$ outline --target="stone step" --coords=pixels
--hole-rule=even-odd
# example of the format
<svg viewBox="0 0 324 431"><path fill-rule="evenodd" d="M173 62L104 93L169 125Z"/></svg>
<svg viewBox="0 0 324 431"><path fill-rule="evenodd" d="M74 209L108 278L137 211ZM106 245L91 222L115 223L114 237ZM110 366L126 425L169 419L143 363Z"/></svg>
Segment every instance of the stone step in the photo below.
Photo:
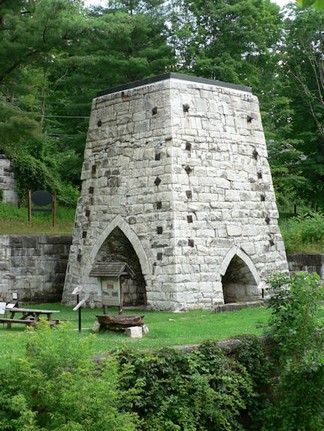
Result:
<svg viewBox="0 0 324 431"><path fill-rule="evenodd" d="M224 304L217 305L214 309L214 311L218 313L220 312L233 311L248 308L253 308L267 305L267 300L262 300L247 302L228 303Z"/></svg>

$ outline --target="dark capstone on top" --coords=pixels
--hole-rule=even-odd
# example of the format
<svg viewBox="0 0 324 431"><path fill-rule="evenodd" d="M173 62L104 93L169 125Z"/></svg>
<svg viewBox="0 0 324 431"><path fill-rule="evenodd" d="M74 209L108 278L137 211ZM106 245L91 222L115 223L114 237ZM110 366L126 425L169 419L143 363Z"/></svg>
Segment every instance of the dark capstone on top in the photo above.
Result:
<svg viewBox="0 0 324 431"><path fill-rule="evenodd" d="M211 79L201 78L193 76L181 74L173 73L165 73L157 76L125 84L108 89L97 92L97 97L109 94L116 93L121 91L138 87L169 79L172 79L170 78L186 81L228 88L234 89L246 92L252 93L252 88L247 86L241 85L233 84Z"/></svg>

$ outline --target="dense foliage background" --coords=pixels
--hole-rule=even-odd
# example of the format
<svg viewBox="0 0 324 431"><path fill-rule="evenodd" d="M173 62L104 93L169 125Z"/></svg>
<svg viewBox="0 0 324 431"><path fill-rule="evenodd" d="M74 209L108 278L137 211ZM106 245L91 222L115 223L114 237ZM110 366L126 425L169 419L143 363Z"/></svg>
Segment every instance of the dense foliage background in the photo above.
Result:
<svg viewBox="0 0 324 431"><path fill-rule="evenodd" d="M96 91L169 71L178 72L252 86L254 94L259 97L277 197L281 211L292 212L295 205L316 209L324 208L323 65L323 44L324 10L302 9L292 4L284 13L269 0L174 0L166 2L162 0L110 0L106 8L98 7L87 9L81 0L0 0L0 151L14 159L20 195L24 197L27 188L57 190L62 203L74 205L77 195L91 103Z"/></svg>

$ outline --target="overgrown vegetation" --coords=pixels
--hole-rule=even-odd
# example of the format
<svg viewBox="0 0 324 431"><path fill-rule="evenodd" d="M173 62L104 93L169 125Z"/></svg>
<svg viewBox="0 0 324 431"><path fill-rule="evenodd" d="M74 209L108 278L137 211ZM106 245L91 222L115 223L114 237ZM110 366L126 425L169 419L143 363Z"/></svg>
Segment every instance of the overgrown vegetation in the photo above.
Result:
<svg viewBox="0 0 324 431"><path fill-rule="evenodd" d="M311 212L302 213L293 217L280 219L280 227L286 250L289 253L305 252L312 253L324 253L324 213L309 211Z"/></svg>
<svg viewBox="0 0 324 431"><path fill-rule="evenodd" d="M93 351L91 346L98 334L82 338L67 325L63 324L51 329L44 321L34 330L26 330L29 337L26 351L19 354L6 353L6 360L0 361L0 429L11 431L96 431L100 429L110 430L175 431L237 431L242 430L261 431L321 431L323 427L323 398L321 394L324 381L323 364L323 337L318 319L318 307L324 299L324 292L318 276L313 274L298 273L290 278L286 275L276 275L269 280L274 292L269 304L271 315L267 333L272 337L271 357L267 356L264 344L252 336L241 337L241 343L227 356L219 348L215 341L206 341L191 351L180 351L169 348L155 350L137 351L130 347L120 347L111 352L108 358L99 362L89 359ZM201 328L201 318L193 325ZM244 310L252 314L254 310Z"/></svg>
<svg viewBox="0 0 324 431"><path fill-rule="evenodd" d="M248 400L253 396L251 379L245 368L236 361L225 356L223 352L212 342L206 342L196 350L188 354L169 349L165 349L147 354L134 353L128 350L117 353L121 369L126 364L131 370L128 380L124 380L125 388L136 386L141 382L143 394L133 408L142 420L143 425L141 429L146 431L173 430L235 430L243 429L240 424L240 412L246 409Z"/></svg>
<svg viewBox="0 0 324 431"><path fill-rule="evenodd" d="M273 289L272 295L269 303L272 313L269 324L269 331L275 342L275 347L272 354L275 361L274 372L280 377L273 386L273 400L266 412L266 423L261 430L268 431L297 431L301 430L314 431L321 431L324 427L324 420L323 416L324 406L323 394L324 380L323 327L319 322L317 312L320 303L324 301L324 287L318 275L314 274L299 273L290 277L283 274L272 277L269 281Z"/></svg>
<svg viewBox="0 0 324 431"><path fill-rule="evenodd" d="M17 190L20 200L20 204L26 205L28 192L30 190L34 191L39 190L46 190L51 193L56 192L58 203L70 207L75 207L79 193L78 189L71 184L65 183L62 180L56 169L54 161L49 158L45 159L41 158L35 158L34 156L27 154L18 155L13 157L13 164L16 180L17 178Z"/></svg>
<svg viewBox="0 0 324 431"><path fill-rule="evenodd" d="M65 324L51 330L46 323L41 323L33 334L23 357L10 357L10 362L0 364L0 387L0 421L1 429L12 431L43 431L48 430L89 431L101 429L110 430L144 430L148 431L177 430L216 430L243 430L241 415L255 396L253 392L254 382L245 367L238 360L228 358L213 342L205 343L191 354L168 349L142 353L124 349L115 352L106 360L98 364L89 358L89 348L92 338L88 337L81 342Z"/></svg>
<svg viewBox="0 0 324 431"><path fill-rule="evenodd" d="M44 322L37 327L23 357L11 357L9 366L0 368L0 429L8 431L43 431L47 430L68 431L95 431L102 430L113 431L117 430L126 431L137 430L137 420L135 414L130 411L131 402L135 400L137 394L136 387L125 391L120 387L119 380L123 380L123 370L117 371L117 364L113 358L107 359L101 368L91 360L89 346L91 337L81 340L76 338L69 328L62 325L54 331Z"/></svg>

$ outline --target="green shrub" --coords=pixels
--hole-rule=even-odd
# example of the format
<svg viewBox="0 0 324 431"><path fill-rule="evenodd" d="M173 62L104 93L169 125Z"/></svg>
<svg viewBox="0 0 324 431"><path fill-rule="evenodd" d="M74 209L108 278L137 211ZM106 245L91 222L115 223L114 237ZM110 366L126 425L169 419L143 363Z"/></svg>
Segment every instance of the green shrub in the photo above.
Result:
<svg viewBox="0 0 324 431"><path fill-rule="evenodd" d="M272 294L269 300L269 306L271 310L271 315L269 323L270 334L274 337L277 347L277 353L280 360L286 362L287 360L294 359L300 361L308 351L319 348L319 344L322 340L319 326L319 322L317 318L319 305L324 298L324 290L320 278L317 274L309 274L301 272L290 276L287 274L279 274L271 277L268 281L272 289Z"/></svg>
<svg viewBox="0 0 324 431"><path fill-rule="evenodd" d="M100 366L90 359L89 345L91 338L79 338L70 328L62 324L55 328L49 328L47 321L37 325L36 330L30 332L30 339L25 356L20 358L12 358L8 366L0 369L0 429L11 431L96 431L100 430L111 431L134 431L137 427L137 420L135 415L126 411L135 397L138 390L126 391L121 390L118 385L119 375L116 362L112 357Z"/></svg>
<svg viewBox="0 0 324 431"><path fill-rule="evenodd" d="M253 396L247 398L246 404L247 408L246 411L242 412L242 419L247 428L250 430L260 431L261 428L264 421L263 411L269 403L269 395L271 379L270 374L271 370L269 358L266 354L266 345L260 341L260 339L254 336L247 336L241 339L241 343L236 350L235 357L240 364L245 367L251 379L253 392Z"/></svg>
<svg viewBox="0 0 324 431"><path fill-rule="evenodd" d="M58 190L56 191L58 192L57 199L59 205L67 206L67 207L71 208L75 208L77 204L77 200L80 194L80 193L77 187L76 187L71 184L62 184Z"/></svg>
<svg viewBox="0 0 324 431"><path fill-rule="evenodd" d="M273 289L273 294L269 302L272 312L269 324L270 333L274 339L276 347L275 351L277 363L276 374L281 377L276 380L273 389L273 402L264 415L268 422L261 428L265 431L319 431L324 429L323 415L324 407L324 400L322 392L324 383L323 333L317 317L319 305L324 298L324 290L318 275L314 274L299 273L290 277L283 274L271 277L269 282Z"/></svg>
<svg viewBox="0 0 324 431"><path fill-rule="evenodd" d="M13 165L19 197L22 202L26 202L28 190L36 191L37 190L46 190L51 193L59 190L60 186L59 180L53 172L41 161L27 154L16 156L13 160Z"/></svg>
<svg viewBox="0 0 324 431"><path fill-rule="evenodd" d="M27 196L28 190L36 191L37 190L46 190L51 193L57 192L58 204L75 208L79 194L77 187L70 184L63 183L59 177L57 172L57 168L51 159L47 158L43 160L39 160L32 156L27 154L21 154L13 158L13 163L18 192L21 203L24 204L27 202Z"/></svg>
<svg viewBox="0 0 324 431"><path fill-rule="evenodd" d="M190 353L184 353L170 349L164 349L151 353L136 353L125 350L118 354L119 362L121 366L128 364L133 370L128 380L123 383L128 387L141 384L142 388L142 396L134 406L135 410L141 418L143 422L141 429L145 431L185 430L189 431L236 430L244 429L239 421L241 412L246 408L247 401L252 395L252 384L247 372L238 362L227 358L214 342L205 343L196 350Z"/></svg>

